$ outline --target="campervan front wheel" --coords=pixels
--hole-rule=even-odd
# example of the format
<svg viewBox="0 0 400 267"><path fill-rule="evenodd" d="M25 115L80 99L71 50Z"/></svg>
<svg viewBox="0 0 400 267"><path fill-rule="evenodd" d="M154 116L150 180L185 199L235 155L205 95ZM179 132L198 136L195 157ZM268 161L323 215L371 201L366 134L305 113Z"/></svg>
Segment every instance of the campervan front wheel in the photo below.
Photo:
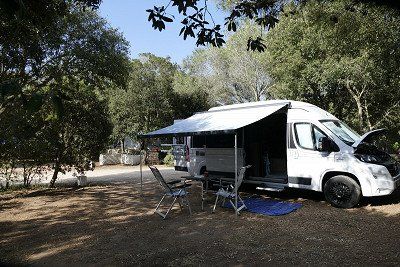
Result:
<svg viewBox="0 0 400 267"><path fill-rule="evenodd" d="M358 204L361 197L361 189L357 182L353 179L347 176L342 175L338 175L331 178L325 183L324 188L324 192L326 200L331 204L336 207L343 208L352 208Z"/></svg>

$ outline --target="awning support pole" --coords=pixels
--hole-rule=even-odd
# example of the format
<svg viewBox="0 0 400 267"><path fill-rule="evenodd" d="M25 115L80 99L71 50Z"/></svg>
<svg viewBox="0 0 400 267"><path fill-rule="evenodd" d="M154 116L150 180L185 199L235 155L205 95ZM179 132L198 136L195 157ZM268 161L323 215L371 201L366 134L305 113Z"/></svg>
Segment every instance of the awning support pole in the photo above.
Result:
<svg viewBox="0 0 400 267"><path fill-rule="evenodd" d="M140 194L142 197L143 193L143 181L142 166L142 143L140 143Z"/></svg>
<svg viewBox="0 0 400 267"><path fill-rule="evenodd" d="M237 171L238 167L238 158L237 137L237 133L235 133L235 139L234 144L235 148L235 171L234 169L235 177L235 210L236 218L238 215L238 189L237 185L238 181Z"/></svg>

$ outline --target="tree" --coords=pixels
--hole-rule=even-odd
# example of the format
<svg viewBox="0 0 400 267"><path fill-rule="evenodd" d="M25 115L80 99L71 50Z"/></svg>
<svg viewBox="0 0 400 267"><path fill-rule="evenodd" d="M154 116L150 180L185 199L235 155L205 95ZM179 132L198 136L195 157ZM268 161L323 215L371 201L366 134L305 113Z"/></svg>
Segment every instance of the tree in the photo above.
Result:
<svg viewBox="0 0 400 267"><path fill-rule="evenodd" d="M0 32L4 34L0 44L1 52L0 57L2 64L0 72L2 94L11 93L17 94L23 93L24 86L30 86L34 88L40 88L45 86L56 87L62 78L66 76L70 79L83 80L87 83L105 87L114 82L123 86L128 73L128 56L128 43L119 32L109 27L106 21L98 16L95 12L89 11L83 12L78 7L71 5L69 11L65 16L56 18L49 27L38 28L33 26L24 28L27 32L19 32L20 24L29 23L29 21L19 21L19 17L15 17L10 21L5 21L1 25ZM48 91L53 94L53 99L62 98L62 94L56 89ZM11 34L12 31L17 31L17 34Z"/></svg>
<svg viewBox="0 0 400 267"><path fill-rule="evenodd" d="M173 121L173 110L171 102L173 92L172 87L173 78L178 67L173 64L167 59L155 56L151 54L142 54L139 59L136 59L131 62L131 72L126 90L120 94L113 94L110 101L112 106L110 106L114 128L114 138L123 139L126 135L136 141L138 135L161 127Z"/></svg>
<svg viewBox="0 0 400 267"><path fill-rule="evenodd" d="M195 112L204 111L210 108L210 99L209 94L206 90L203 84L195 77L179 69L175 74L173 85L174 96L172 100L173 105L174 109L174 118L179 119L183 119L193 115Z"/></svg>
<svg viewBox="0 0 400 267"><path fill-rule="evenodd" d="M27 8L1 21L0 31L7 34L16 33L0 40L1 58L0 81L0 117L7 118L5 128L14 130L9 132L18 133L21 138L16 139L5 131L1 132L1 150L7 152L0 155L14 155L13 160L21 164L26 160L31 163L33 159L41 158L46 163L54 163L55 171L50 185L54 185L58 172L72 166L81 170L86 159L91 159L106 144L109 131L109 123L106 119L107 109L100 97L105 88L119 86L124 88L129 71L128 44L119 32L112 28L92 10L83 11L81 6L67 2L67 9L59 14L52 7L60 3L54 0L46 6L52 10L48 24L34 21L39 17L30 17L31 12L37 15L33 6L27 3ZM37 151L29 149L36 144L39 155L30 153L21 155L15 152L17 144L24 151ZM19 131L21 127L25 127L29 130ZM16 105L22 108L14 110Z"/></svg>
<svg viewBox="0 0 400 267"><path fill-rule="evenodd" d="M269 70L275 81L274 93L281 97L309 101L333 112L357 127L360 131L364 131L380 127L388 127L394 132L399 128L400 118L400 93L398 89L400 84L400 50L398 45L400 41L400 33L398 29L400 22L400 15L398 11L382 6L360 3L356 5L351 5L352 1L343 0L333 2L309 1L301 9L293 5L288 5L278 25L268 33L267 42L270 65Z"/></svg>
<svg viewBox="0 0 400 267"><path fill-rule="evenodd" d="M87 87L80 82L76 84L72 83L66 83L66 86L71 86L66 99L62 100L65 111L61 117L50 117L45 128L49 138L45 138L50 145L49 152L54 163L54 172L49 186L53 187L57 178L58 172L63 172L73 167L79 172L89 169L88 161L97 158L101 150L103 150L108 143L108 139L112 131L112 125L110 121L106 100L101 101L91 88Z"/></svg>
<svg viewBox="0 0 400 267"><path fill-rule="evenodd" d="M163 58L155 56L151 54L142 54L139 58L132 61L131 66L131 73L126 90L120 89L118 94L113 93L109 95L110 108L112 120L114 127L113 140L121 140L127 136L136 141L139 135L172 124L174 119L180 119L191 115L195 112L204 110L208 107L207 94L195 86L193 88L190 80L187 84L187 75L179 70L177 65L171 63L169 58Z"/></svg>
<svg viewBox="0 0 400 267"><path fill-rule="evenodd" d="M87 170L86 161L96 158L107 142L112 130L106 103L100 100L92 88L87 87L81 82L75 83L64 80L64 86L69 87L62 100L63 112L59 115L53 108L51 102L44 103L38 110L27 109L21 104L22 100L14 101L12 108L8 109L0 115L4 128L0 129L0 138L3 142L0 146L0 165L7 167L21 166L23 170L24 185L29 186L33 176L40 175L43 170L47 170L49 165L53 164L54 172L49 186L53 187L59 173L74 167L79 171Z"/></svg>
<svg viewBox="0 0 400 267"><path fill-rule="evenodd" d="M33 112L31 110L27 110L22 107L22 101L14 101L7 111L0 113L0 120L3 127L0 128L0 171L4 176L6 183L5 187L9 188L9 183L16 174L15 170L21 162L25 170L26 162L30 163L31 168L35 167L40 158L35 158L35 162L30 162L32 157L36 156L38 142L34 135L32 135L32 126L37 126L37 117L33 116ZM25 175L25 171L24 172L24 184L26 187L29 183L29 175Z"/></svg>
<svg viewBox="0 0 400 267"><path fill-rule="evenodd" d="M22 167L23 184L27 187L35 176L39 176L46 167L49 158L47 153L49 148L46 141L43 137L43 121L37 111L33 108L24 108L23 98L19 97L12 102L5 111L0 113L0 120L2 123L0 130L0 166L3 170L2 172L7 173L7 180L11 180L12 175L16 177L15 168Z"/></svg>
<svg viewBox="0 0 400 267"><path fill-rule="evenodd" d="M202 81L201 85L209 91L212 101L212 105L219 104L226 104L265 100L272 97L269 92L269 88L272 84L272 80L266 71L266 53L254 53L247 50L245 45L242 40L258 34L257 27L251 22L243 23L243 27L230 37L227 41L226 47L220 48L210 48L196 51L192 56L185 60L184 64L189 74L197 80Z"/></svg>
<svg viewBox="0 0 400 267"><path fill-rule="evenodd" d="M72 33L67 31L68 25L73 24L69 29L78 30L81 34L83 30L76 27L79 17L79 12L82 8L91 6L96 7L97 0L76 0L72 1L60 0L43 1L43 0L34 1L18 0L5 0L0 2L0 82L0 90L3 95L12 93L17 94L22 93L22 88L26 85L43 86L51 81L51 77L44 77L52 71L55 74L54 64L62 62L62 57L66 56L65 52L69 47L67 41L73 41ZM77 48L77 43L71 42L73 46L74 43ZM70 63L66 60L64 64Z"/></svg>

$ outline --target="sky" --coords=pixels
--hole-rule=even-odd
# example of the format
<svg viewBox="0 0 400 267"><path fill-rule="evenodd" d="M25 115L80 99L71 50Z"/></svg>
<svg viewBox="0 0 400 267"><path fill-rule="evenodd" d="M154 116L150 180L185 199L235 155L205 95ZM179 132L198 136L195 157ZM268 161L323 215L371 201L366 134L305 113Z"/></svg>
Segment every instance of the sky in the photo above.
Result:
<svg viewBox="0 0 400 267"><path fill-rule="evenodd" d="M151 23L147 21L148 15L145 9L151 9L154 5L158 6L167 5L170 0L103 0L99 10L101 16L107 19L111 26L118 29L130 43L130 54L131 58L137 58L138 54L150 52L158 56L165 57L169 56L173 62L181 64L183 59L192 54L192 50L196 49L195 39L189 37L185 40L178 34L182 26L180 22L183 18L177 14L176 7L169 8L167 12L175 16L175 21L171 23L166 23L166 30L160 32L152 28ZM213 16L215 22L223 25L225 15L222 11L217 9L213 1L208 1L208 7Z"/></svg>

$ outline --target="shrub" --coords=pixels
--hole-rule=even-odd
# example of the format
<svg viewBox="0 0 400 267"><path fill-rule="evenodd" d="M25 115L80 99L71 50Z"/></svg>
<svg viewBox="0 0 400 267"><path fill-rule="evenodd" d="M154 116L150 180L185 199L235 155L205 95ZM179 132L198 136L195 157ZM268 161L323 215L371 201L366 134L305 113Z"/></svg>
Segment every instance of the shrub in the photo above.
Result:
<svg viewBox="0 0 400 267"><path fill-rule="evenodd" d="M163 162L164 164L168 166L174 166L174 158L172 154L169 153L164 157Z"/></svg>

